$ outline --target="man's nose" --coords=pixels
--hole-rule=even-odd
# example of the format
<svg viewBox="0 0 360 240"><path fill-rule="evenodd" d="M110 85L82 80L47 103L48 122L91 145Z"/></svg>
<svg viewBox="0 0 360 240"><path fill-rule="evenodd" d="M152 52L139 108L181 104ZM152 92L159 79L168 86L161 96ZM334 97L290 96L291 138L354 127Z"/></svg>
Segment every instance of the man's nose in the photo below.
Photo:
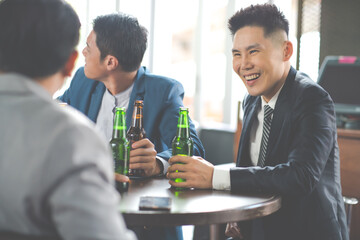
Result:
<svg viewBox="0 0 360 240"><path fill-rule="evenodd" d="M252 66L251 62L250 61L249 57L245 56L244 55L241 59L241 69L243 70L247 70L251 68Z"/></svg>

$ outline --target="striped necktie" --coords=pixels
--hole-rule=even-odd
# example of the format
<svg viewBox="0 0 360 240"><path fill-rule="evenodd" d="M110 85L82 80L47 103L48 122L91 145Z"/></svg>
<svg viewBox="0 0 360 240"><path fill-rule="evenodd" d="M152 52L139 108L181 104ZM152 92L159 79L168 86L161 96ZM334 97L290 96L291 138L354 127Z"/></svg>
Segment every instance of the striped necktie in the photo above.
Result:
<svg viewBox="0 0 360 240"><path fill-rule="evenodd" d="M273 110L270 106L266 105L264 105L264 118L263 131L260 149L259 157L257 165L261 167L263 167L265 164L265 159L267 147L268 139L269 139L271 123L272 119L271 117L273 112Z"/></svg>

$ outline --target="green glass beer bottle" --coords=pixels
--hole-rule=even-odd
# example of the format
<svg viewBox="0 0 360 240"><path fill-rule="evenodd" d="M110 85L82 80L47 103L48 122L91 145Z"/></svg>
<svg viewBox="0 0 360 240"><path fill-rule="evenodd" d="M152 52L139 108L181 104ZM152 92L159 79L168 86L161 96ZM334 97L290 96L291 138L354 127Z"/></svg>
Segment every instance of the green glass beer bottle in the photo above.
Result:
<svg viewBox="0 0 360 240"><path fill-rule="evenodd" d="M130 146L129 142L126 137L126 125L125 116L126 112L124 107L116 107L114 122L113 127L112 139L110 141L110 145L112 150L114 163L115 172L124 175L128 175L129 168L130 150ZM116 181L116 189L120 192L124 192L128 190L129 182L120 182Z"/></svg>
<svg viewBox="0 0 360 240"><path fill-rule="evenodd" d="M140 139L146 138L146 133L143 127L143 100L136 100L134 106L133 112L132 123L127 133L127 137L130 143L130 147L132 151L132 144L137 141L142 140ZM129 175L132 176L144 176L144 173L145 174L143 169L129 169Z"/></svg>
<svg viewBox="0 0 360 240"><path fill-rule="evenodd" d="M188 108L184 107L180 107L179 117L178 122L177 129L177 133L172 142L172 156L178 155L185 156L193 156L193 144L194 146L193 140L190 136L189 123ZM175 178L177 179L173 179L173 181L178 182L183 182L186 180L181 178Z"/></svg>

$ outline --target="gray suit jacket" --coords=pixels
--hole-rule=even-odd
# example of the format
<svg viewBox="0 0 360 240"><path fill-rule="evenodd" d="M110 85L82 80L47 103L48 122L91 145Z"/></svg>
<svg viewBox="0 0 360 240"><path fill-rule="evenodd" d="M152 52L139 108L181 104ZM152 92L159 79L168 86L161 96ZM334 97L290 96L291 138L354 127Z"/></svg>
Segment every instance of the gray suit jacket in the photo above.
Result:
<svg viewBox="0 0 360 240"><path fill-rule="evenodd" d="M0 74L0 207L0 232L15 232L28 235L39 236L60 236L64 239L135 239L134 234L127 229L121 216L117 211L118 194L113 187L113 170L111 154L106 142L93 128L93 124L84 116L76 110L70 107L60 107L42 87L35 82L20 75L12 74Z"/></svg>

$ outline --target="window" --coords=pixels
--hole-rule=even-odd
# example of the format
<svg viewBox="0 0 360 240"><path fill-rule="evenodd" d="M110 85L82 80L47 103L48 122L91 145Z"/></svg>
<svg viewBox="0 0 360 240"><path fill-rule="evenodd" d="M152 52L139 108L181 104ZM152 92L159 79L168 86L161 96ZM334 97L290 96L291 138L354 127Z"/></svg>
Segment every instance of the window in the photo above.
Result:
<svg viewBox="0 0 360 240"><path fill-rule="evenodd" d="M86 39L92 28L92 21L96 16L120 11L137 17L141 25L147 28L149 32L148 48L145 54L142 65L147 67L153 73L173 78L181 82L185 90L184 104L190 108L190 116L202 125L212 123L222 123L236 125L237 101L242 100L246 93L246 89L240 79L232 70L232 57L231 53L232 41L227 25L227 20L239 9L254 4L269 2L262 0L170 0L153 0L149 1L137 0L105 0L101 1L95 0L66 0L72 5L79 16L82 24L80 42L78 48L80 54L86 43ZM294 44L296 50L296 14L297 0L288 1L275 0L269 1L277 5L284 13L290 22L290 39ZM76 68L84 65L84 59L81 53L77 62ZM62 90L57 92L57 97L69 86L70 79ZM295 67L296 56L292 56L292 63Z"/></svg>
<svg viewBox="0 0 360 240"><path fill-rule="evenodd" d="M319 64L320 46L320 20L321 4L321 0L301 0L301 9L298 10L301 11L301 29L300 43L299 70L304 72L310 76L315 82L318 77Z"/></svg>

